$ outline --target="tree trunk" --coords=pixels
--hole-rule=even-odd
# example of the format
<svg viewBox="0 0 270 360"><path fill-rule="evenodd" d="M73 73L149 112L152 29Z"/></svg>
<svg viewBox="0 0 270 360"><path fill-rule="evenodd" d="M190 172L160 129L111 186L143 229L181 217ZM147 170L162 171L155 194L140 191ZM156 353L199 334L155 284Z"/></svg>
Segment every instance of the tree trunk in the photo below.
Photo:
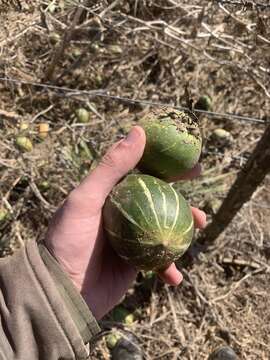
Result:
<svg viewBox="0 0 270 360"><path fill-rule="evenodd" d="M270 172L270 125L268 125L263 135L246 164L239 173L227 196L216 214L213 218L213 221L206 228L202 235L198 240L198 244L207 245L214 242L217 237L223 232L243 205L249 200L256 189L264 179L266 175Z"/></svg>

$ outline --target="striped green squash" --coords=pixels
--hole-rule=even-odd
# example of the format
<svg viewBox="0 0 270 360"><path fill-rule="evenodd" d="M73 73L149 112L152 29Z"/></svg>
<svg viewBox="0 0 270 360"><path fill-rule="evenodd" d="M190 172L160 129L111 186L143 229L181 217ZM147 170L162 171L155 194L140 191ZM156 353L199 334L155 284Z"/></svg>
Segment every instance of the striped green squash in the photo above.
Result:
<svg viewBox="0 0 270 360"><path fill-rule="evenodd" d="M181 256L187 249L191 243L194 229L193 220L190 208L186 201L181 194L177 193L173 187L167 183L152 176L132 174L127 176L124 180L115 187L107 199L104 208L104 224L105 230L112 246L119 256L123 258L131 264L141 269L150 270L158 270L166 267Z"/></svg>
<svg viewBox="0 0 270 360"><path fill-rule="evenodd" d="M154 110L145 115L139 122L139 125L142 126L146 134L146 144L143 156L139 164L139 168L144 173L163 178L175 177L183 174L194 167L198 161L201 153L202 140L196 117L191 113L179 111L172 108L161 108L163 109Z"/></svg>

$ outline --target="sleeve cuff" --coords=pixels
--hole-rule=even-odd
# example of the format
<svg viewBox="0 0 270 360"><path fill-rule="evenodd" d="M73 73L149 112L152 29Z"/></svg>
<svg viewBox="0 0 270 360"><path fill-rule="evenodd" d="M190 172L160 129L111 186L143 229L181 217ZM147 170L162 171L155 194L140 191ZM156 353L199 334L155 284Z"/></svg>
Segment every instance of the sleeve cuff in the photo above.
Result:
<svg viewBox="0 0 270 360"><path fill-rule="evenodd" d="M48 270L70 314L85 344L91 343L91 339L100 332L100 328L98 324L84 300L67 275L60 267L59 263L57 261L52 255L47 248L44 243L40 242L38 245L40 255Z"/></svg>

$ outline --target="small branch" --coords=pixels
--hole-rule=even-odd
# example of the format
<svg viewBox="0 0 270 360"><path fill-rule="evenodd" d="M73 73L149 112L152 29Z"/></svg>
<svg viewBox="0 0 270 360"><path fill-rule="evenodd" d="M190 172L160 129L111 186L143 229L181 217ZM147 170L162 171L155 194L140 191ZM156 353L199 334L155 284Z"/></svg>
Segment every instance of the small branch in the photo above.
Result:
<svg viewBox="0 0 270 360"><path fill-rule="evenodd" d="M15 35L14 36L3 39L1 39L0 43L0 47L2 47L6 46L15 41L16 41L23 36L34 27L40 23L37 21L33 21L32 23L19 32Z"/></svg>
<svg viewBox="0 0 270 360"><path fill-rule="evenodd" d="M35 195L41 202L46 210L51 211L49 212L54 213L56 211L56 207L47 202L41 194L38 188L34 182L33 181L30 183L30 187L33 192Z"/></svg>
<svg viewBox="0 0 270 360"><path fill-rule="evenodd" d="M175 330L178 336L182 346L184 347L186 343L186 338L184 333L179 323L174 305L172 297L170 293L170 291L167 285L165 287L167 294L167 295L173 318L175 327Z"/></svg>
<svg viewBox="0 0 270 360"><path fill-rule="evenodd" d="M57 47L51 62L48 68L47 69L44 79L44 81L48 81L53 80L53 78L55 71L56 66L57 66L62 58L67 47L72 37L77 24L78 24L83 13L85 11L83 7L79 7L76 11L73 20L71 24L66 30L60 43L58 47Z"/></svg>
<svg viewBox="0 0 270 360"><path fill-rule="evenodd" d="M0 109L0 116L7 117L5 118L15 119L17 120L21 118L21 116L14 112L9 112L5 110Z"/></svg>
<svg viewBox="0 0 270 360"><path fill-rule="evenodd" d="M202 235L198 240L198 244L208 245L214 242L217 237L223 232L243 205L248 201L269 172L270 172L270 125L268 125L262 137L258 143L253 153L245 166L239 173L236 180L220 208L214 217L212 222L206 228Z"/></svg>
<svg viewBox="0 0 270 360"><path fill-rule="evenodd" d="M31 123L35 122L40 116L44 115L51 110L54 106L55 105L50 105L50 106L43 110L37 114L32 118Z"/></svg>
<svg viewBox="0 0 270 360"><path fill-rule="evenodd" d="M227 265L244 267L248 267L253 269L257 269L261 268L261 265L258 263L252 260L247 260L233 257L232 255L231 257L227 257L221 258L219 262L222 264Z"/></svg>
<svg viewBox="0 0 270 360"><path fill-rule="evenodd" d="M254 275L256 275L260 273L265 271L266 269L262 267L261 267L257 269L248 273L239 280L239 281L232 285L231 289L226 293L211 300L212 303L215 303L220 301L223 300L231 295L245 280Z"/></svg>
<svg viewBox="0 0 270 360"><path fill-rule="evenodd" d="M242 1L244 0L217 0L215 1L219 4L225 4L243 7L249 9L253 10L251 9L257 8L261 10L265 10L270 8L270 4L263 4L262 2L258 2L249 0Z"/></svg>

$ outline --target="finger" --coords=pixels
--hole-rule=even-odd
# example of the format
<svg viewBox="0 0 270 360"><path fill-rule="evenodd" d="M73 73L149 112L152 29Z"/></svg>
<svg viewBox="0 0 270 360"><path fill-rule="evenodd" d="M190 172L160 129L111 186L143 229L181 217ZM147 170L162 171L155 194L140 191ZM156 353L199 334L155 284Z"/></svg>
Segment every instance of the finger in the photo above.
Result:
<svg viewBox="0 0 270 360"><path fill-rule="evenodd" d="M172 263L167 269L163 271L158 273L159 277L166 283L170 285L176 286L180 284L183 278L182 274L181 273L176 267L174 263ZM202 211L194 207L192 207L191 206L192 214L194 218L195 227L202 229L206 226L206 214Z"/></svg>
<svg viewBox="0 0 270 360"><path fill-rule="evenodd" d="M83 181L72 193L72 197L78 200L78 203L85 203L88 198L89 207L102 207L106 198L116 184L132 169L137 165L143 153L146 140L145 132L140 126L134 126L126 138L113 145L107 152L99 164Z"/></svg>
<svg viewBox="0 0 270 360"><path fill-rule="evenodd" d="M173 262L167 269L158 273L158 276L166 283L170 285L176 286L180 284L182 282L183 278L183 277L180 271L177 269L175 264Z"/></svg>
<svg viewBox="0 0 270 360"><path fill-rule="evenodd" d="M191 207L192 214L194 219L194 224L196 228L203 229L206 227L206 214L202 211L197 208L193 207Z"/></svg>
<svg viewBox="0 0 270 360"><path fill-rule="evenodd" d="M194 168L193 168L184 174L180 175L182 176L173 177L166 180L170 182L175 182L181 180L190 180L195 178L199 176L200 176L201 172L202 172L202 168L201 164L197 163Z"/></svg>

